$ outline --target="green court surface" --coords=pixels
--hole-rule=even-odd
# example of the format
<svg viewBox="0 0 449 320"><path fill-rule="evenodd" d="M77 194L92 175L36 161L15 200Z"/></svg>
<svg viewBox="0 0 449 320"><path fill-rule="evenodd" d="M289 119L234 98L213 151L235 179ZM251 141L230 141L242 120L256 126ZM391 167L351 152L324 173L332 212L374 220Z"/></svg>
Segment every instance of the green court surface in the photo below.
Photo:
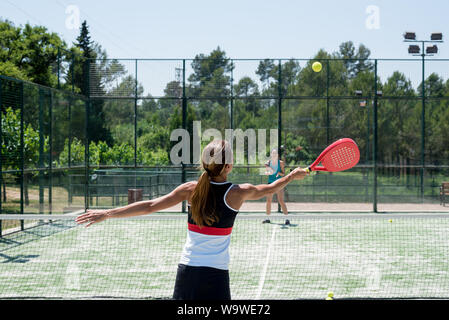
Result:
<svg viewBox="0 0 449 320"><path fill-rule="evenodd" d="M262 224L265 215L241 214L236 220L231 239L231 257L230 270L232 299L325 299L331 290L335 299L356 298L449 298L449 268L447 261L449 250L449 218L443 215L429 214L320 214L293 214L289 215L291 226L284 225L284 217L277 214L271 217L271 224ZM26 230L4 235L0 240L0 298L35 298L90 299L102 298L169 299L173 290L177 266L187 234L186 214L156 214L138 219L114 219L86 228L75 224L72 217L65 216L60 220L45 221ZM25 227L32 222L26 220Z"/></svg>

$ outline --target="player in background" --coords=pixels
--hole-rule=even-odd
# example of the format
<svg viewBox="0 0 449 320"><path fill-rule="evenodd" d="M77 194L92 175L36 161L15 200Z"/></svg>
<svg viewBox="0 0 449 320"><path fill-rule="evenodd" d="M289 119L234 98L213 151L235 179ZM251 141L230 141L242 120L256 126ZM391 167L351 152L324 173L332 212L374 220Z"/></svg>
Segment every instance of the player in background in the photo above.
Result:
<svg viewBox="0 0 449 320"><path fill-rule="evenodd" d="M266 169L266 173L268 176L268 184L270 184L281 178L285 175L285 165L284 161L280 160L277 149L272 149L270 155L270 159L265 165ZM284 201L284 193L283 188L275 193L277 196L278 201L285 216L289 215L288 214L288 210L286 205ZM266 197L267 202L266 203L266 213L268 217L271 213L271 206L272 202L273 194L271 194ZM286 226L290 224L290 221L286 218L285 222ZM265 223L270 223L270 220L268 218L262 222Z"/></svg>

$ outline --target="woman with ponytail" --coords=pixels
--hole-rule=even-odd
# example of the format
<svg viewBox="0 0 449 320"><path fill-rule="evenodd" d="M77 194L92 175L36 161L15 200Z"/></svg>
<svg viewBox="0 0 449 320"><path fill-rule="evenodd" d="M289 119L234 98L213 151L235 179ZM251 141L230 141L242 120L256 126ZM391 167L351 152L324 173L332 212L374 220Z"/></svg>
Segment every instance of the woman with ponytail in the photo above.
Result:
<svg viewBox="0 0 449 320"><path fill-rule="evenodd" d="M303 179L307 175L306 171L300 168L295 169L285 176L272 183L259 185L243 184L234 184L226 180L233 167L233 155L231 146L226 140L214 140L205 147L202 153L202 167L204 171L198 180L182 184L166 195L156 199L137 202L124 207L107 210L89 210L75 220L80 224L87 223L87 226L112 218L128 217L153 213L173 206L183 201L188 201L188 234L178 267L173 298L185 300L227 300L231 299L228 267L230 238L234 222L240 208L246 200L257 200L282 190L290 181Z"/></svg>

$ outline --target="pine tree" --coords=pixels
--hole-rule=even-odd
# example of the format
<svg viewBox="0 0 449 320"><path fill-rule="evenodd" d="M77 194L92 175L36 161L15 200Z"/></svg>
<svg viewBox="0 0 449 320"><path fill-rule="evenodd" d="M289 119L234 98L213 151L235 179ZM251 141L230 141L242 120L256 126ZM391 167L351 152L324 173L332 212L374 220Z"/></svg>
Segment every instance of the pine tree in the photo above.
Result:
<svg viewBox="0 0 449 320"><path fill-rule="evenodd" d="M91 39L91 37L89 33L89 29L87 25L87 21L85 20L84 20L80 28L80 35L76 38L77 42L75 46L82 50L83 56L85 59L94 58L94 53L92 49L93 42L92 44Z"/></svg>
<svg viewBox="0 0 449 320"><path fill-rule="evenodd" d="M92 88L98 88L99 91L103 91L101 83L102 83L102 75L94 59L98 56L95 44L91 39L89 28L86 21L83 22L80 28L80 33L75 42L74 45L81 53L81 57L75 58L73 67L74 77L74 85L79 88L82 94L87 96L89 92L89 86ZM105 116L103 111L104 107L104 100L93 99L89 104L89 125L88 132L90 141L103 141L110 145L112 141L111 133L107 128L105 121Z"/></svg>

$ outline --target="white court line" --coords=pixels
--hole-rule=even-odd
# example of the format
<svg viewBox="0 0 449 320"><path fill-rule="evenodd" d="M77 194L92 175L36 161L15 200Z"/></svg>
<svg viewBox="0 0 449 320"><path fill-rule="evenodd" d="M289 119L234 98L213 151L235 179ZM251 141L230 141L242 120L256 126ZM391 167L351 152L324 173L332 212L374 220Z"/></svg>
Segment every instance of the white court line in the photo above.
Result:
<svg viewBox="0 0 449 320"><path fill-rule="evenodd" d="M266 257L264 266L262 271L257 290L256 295L256 300L259 300L262 292L265 280L267 270L271 252L274 240L276 229L275 225L274 227L273 225L273 230L268 248L267 255Z"/></svg>

